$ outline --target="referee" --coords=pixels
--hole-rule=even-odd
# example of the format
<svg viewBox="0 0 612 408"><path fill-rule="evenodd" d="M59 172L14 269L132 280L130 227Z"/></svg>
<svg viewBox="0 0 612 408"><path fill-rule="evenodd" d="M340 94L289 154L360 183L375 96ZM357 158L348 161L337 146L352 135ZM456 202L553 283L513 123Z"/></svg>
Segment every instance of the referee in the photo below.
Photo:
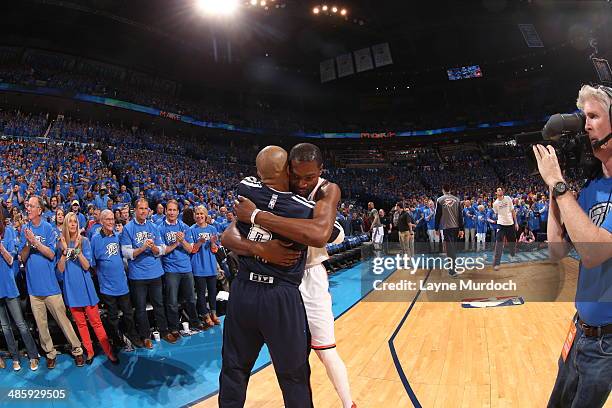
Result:
<svg viewBox="0 0 612 408"><path fill-rule="evenodd" d="M452 268L449 272L450 277L455 278L460 274L455 271L456 248L457 238L463 238L464 233L463 228L463 219L460 201L456 196L452 195L449 185L443 185L443 195L436 200L436 211L435 226L436 234L439 235L440 228L443 233L443 238L446 243L448 257L452 258Z"/></svg>

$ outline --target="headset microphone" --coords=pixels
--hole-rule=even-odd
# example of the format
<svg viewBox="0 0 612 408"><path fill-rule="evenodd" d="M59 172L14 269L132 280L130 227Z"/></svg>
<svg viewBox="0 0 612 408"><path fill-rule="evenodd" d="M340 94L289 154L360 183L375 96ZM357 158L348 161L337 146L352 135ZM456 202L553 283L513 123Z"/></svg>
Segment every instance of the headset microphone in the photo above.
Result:
<svg viewBox="0 0 612 408"><path fill-rule="evenodd" d="M611 139L612 139L612 133L610 133L604 138L600 140L593 142L592 145L593 149L598 149L602 147L604 145Z"/></svg>

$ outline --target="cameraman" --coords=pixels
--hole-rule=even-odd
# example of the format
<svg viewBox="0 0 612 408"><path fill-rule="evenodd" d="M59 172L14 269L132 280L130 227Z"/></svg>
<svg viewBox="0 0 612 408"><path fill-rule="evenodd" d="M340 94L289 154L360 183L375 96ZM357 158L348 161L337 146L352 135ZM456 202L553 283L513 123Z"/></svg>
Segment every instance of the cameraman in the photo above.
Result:
<svg viewBox="0 0 612 408"><path fill-rule="evenodd" d="M612 141L594 148L594 156L602 162L600 174L590 180L580 194L578 200L568 191L553 147L538 145L533 147L540 174L550 189L550 204L547 230L551 257L558 259L567 255L572 242L581 259L576 298L575 334L573 344L566 340L568 354L559 359L559 372L548 405L550 407L602 407L608 398L612 382L612 218L610 211L612 207ZM612 93L608 95L603 89L584 85L579 92L577 106L586 116L585 130L592 145L606 138L612 131L611 115Z"/></svg>

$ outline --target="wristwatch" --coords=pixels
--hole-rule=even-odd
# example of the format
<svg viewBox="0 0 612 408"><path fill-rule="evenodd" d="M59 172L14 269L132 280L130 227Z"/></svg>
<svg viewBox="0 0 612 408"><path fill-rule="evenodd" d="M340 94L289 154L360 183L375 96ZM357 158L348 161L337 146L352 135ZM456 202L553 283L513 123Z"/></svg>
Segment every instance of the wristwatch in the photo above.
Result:
<svg viewBox="0 0 612 408"><path fill-rule="evenodd" d="M566 182L562 181L560 181L555 184L553 188L553 197L556 198L566 193L569 189L569 188Z"/></svg>

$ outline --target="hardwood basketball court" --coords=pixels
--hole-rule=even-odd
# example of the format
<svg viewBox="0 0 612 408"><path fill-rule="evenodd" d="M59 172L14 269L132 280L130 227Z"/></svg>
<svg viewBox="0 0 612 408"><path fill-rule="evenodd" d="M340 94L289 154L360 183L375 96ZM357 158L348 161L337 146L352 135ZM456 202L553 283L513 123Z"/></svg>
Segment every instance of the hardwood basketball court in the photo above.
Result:
<svg viewBox="0 0 612 408"><path fill-rule="evenodd" d="M380 301L380 293L372 292L336 321L336 335L339 352L347 366L354 398L359 408L404 407L413 406L398 371L404 374L419 403L424 407L545 407L557 373L557 363L569 323L575 311L572 301L531 302L527 295L525 304L519 306L466 309L458 302L428 301L422 292L404 322L400 325L414 297L392 301ZM271 365L250 377L246 407L274 408L283 406L282 397ZM314 407L341 407L340 403L322 365L313 352L311 358ZM553 265L545 261L506 265L498 272L515 274L520 279L541 279ZM560 265L564 272L557 299L570 300L575 292L579 263L567 257ZM397 328L397 334L393 341L400 367L395 366L388 342ZM395 282L410 277L406 271L398 270L385 282ZM217 406L217 395L195 406L204 408ZM440 271L432 270L430 279L435 280ZM416 274L425 277L429 271L419 270ZM482 273L495 273L488 266Z"/></svg>

